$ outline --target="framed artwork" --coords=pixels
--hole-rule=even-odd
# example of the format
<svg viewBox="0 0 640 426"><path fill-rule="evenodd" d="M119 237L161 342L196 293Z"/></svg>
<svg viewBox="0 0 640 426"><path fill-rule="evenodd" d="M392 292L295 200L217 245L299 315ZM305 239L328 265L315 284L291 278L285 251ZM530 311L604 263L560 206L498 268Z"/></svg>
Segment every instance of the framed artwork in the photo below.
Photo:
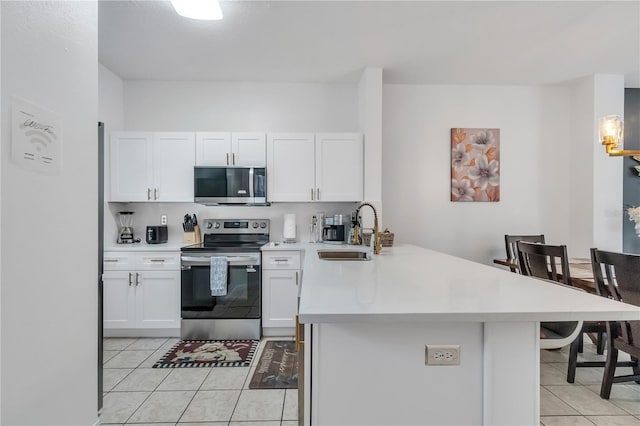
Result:
<svg viewBox="0 0 640 426"><path fill-rule="evenodd" d="M451 202L496 202L500 200L500 129L475 128L451 128Z"/></svg>

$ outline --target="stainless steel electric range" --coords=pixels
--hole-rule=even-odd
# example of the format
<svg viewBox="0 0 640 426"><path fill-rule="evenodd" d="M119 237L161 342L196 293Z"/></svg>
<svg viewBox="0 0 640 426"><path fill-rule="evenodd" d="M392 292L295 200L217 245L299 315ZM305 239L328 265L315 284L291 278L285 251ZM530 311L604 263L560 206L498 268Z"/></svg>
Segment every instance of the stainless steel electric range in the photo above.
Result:
<svg viewBox="0 0 640 426"><path fill-rule="evenodd" d="M181 339L259 339L261 335L261 258L260 247L269 241L269 219L205 219L203 223L203 242L198 244L181 248ZM213 296L211 285L211 258L226 258L227 270L226 296Z"/></svg>

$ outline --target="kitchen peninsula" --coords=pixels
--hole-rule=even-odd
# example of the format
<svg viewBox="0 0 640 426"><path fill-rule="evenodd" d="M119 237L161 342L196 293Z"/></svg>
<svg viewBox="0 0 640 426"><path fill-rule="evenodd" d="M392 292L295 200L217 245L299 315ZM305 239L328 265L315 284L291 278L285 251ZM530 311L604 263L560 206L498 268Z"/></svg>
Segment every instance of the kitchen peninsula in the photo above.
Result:
<svg viewBox="0 0 640 426"><path fill-rule="evenodd" d="M316 252L321 245L299 245L305 251L298 317L305 330L305 425L539 425L539 321L555 321L640 319L640 307L623 304L551 283L522 276L409 244L385 249L371 261L342 261L320 260ZM459 345L459 365L426 365L426 345ZM291 249L286 244L271 249Z"/></svg>

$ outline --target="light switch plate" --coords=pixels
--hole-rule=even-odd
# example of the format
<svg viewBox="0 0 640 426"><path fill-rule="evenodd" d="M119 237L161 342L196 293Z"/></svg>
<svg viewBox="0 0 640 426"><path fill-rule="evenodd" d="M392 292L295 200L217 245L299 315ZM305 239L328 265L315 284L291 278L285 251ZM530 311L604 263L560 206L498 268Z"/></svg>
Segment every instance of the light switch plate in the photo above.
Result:
<svg viewBox="0 0 640 426"><path fill-rule="evenodd" d="M425 350L425 364L430 365L460 365L460 345L426 345Z"/></svg>
<svg viewBox="0 0 640 426"><path fill-rule="evenodd" d="M161 225L167 225L167 217L166 215L162 215L161 218Z"/></svg>

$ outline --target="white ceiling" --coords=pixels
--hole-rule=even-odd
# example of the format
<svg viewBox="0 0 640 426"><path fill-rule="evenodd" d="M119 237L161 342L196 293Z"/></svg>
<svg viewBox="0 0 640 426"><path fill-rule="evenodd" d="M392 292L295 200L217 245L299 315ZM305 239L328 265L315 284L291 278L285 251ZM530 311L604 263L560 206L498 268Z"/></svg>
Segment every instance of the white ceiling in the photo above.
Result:
<svg viewBox="0 0 640 426"><path fill-rule="evenodd" d="M221 3L225 18L221 21L199 21L178 17L168 1L99 1L99 61L124 79L318 82L355 82L366 65L383 67L385 83L472 84L553 84L596 73L624 74L626 87L640 87L640 1L520 1L472 2L450 1L225 1Z"/></svg>

